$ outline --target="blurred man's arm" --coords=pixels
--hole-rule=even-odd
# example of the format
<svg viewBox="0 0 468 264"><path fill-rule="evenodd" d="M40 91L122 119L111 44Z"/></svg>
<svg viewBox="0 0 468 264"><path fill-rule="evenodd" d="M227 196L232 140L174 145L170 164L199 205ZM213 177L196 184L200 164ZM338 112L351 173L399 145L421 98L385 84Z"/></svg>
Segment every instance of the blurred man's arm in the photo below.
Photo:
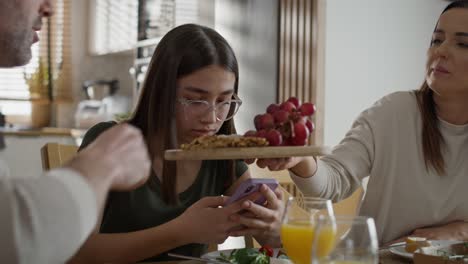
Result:
<svg viewBox="0 0 468 264"><path fill-rule="evenodd" d="M75 254L94 228L96 224L98 212L103 208L109 189L118 190L131 190L143 184L149 175L151 164L146 146L139 130L127 124L122 124L114 127L104 132L91 144L80 152L61 169L52 170L42 177L21 179L15 178L0 180L0 255L0 259L6 263L63 263Z"/></svg>
<svg viewBox="0 0 468 264"><path fill-rule="evenodd" d="M0 207L2 211L0 215L0 259L6 263L63 263L76 252L95 226L98 210L95 192L88 182L75 171L68 169L51 170L43 176L33 179L10 178L0 181Z"/></svg>

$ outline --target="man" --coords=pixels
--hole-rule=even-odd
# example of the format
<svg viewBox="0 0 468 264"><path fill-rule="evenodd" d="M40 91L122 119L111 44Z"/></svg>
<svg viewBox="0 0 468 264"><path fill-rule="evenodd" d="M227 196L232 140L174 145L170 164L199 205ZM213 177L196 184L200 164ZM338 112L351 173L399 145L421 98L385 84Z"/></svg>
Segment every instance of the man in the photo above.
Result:
<svg viewBox="0 0 468 264"><path fill-rule="evenodd" d="M50 171L40 177L27 179L19 177L3 178L0 182L0 262L5 263L63 263L75 253L96 225L97 216L102 208L109 190L126 190L135 188L147 179L150 169L150 164L146 147L140 131L128 125L119 125L105 132L92 144L78 154L75 158L62 168ZM31 45L38 40L36 31L40 30L42 18L52 15L51 0L0 0L0 67L8 67L24 65L31 59ZM9 170L0 167L0 172Z"/></svg>

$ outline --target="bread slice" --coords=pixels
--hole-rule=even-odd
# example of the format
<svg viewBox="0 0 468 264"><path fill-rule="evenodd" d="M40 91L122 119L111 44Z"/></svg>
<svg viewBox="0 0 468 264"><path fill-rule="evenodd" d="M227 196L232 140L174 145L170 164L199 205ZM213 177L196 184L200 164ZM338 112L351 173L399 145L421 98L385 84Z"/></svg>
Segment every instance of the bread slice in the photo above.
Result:
<svg viewBox="0 0 468 264"><path fill-rule="evenodd" d="M215 148L220 148L243 147L254 147L267 146L268 142L265 138L255 137L246 137L239 135L214 135L212 136L205 136L199 137L195 139L190 143L181 145L181 149L186 150L206 149Z"/></svg>
<svg viewBox="0 0 468 264"><path fill-rule="evenodd" d="M425 247L431 246L431 244L426 238L422 237L407 237L405 241L406 243L405 250L410 253L413 253L420 248Z"/></svg>

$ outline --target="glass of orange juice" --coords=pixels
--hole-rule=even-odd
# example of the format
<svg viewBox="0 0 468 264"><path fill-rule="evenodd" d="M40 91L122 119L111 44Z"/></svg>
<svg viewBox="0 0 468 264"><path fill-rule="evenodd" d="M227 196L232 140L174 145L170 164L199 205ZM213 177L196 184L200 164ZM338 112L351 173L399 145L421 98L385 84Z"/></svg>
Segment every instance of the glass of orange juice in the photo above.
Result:
<svg viewBox="0 0 468 264"><path fill-rule="evenodd" d="M376 230L374 221L372 218L361 216L322 216L317 220L315 231L316 237L320 238L323 232L328 235L331 228L335 230L334 236L331 240L335 242L327 253L323 255L323 242L318 239L314 239L312 250L312 264L378 264L378 243Z"/></svg>
<svg viewBox="0 0 468 264"><path fill-rule="evenodd" d="M290 197L287 202L281 228L281 237L283 246L288 256L294 264L311 264L311 256L312 246L314 239L315 226L319 216L333 217L333 208L330 200L310 197ZM335 231L332 225L328 230L323 229L318 239L321 241L317 254L324 256L328 254L334 243Z"/></svg>

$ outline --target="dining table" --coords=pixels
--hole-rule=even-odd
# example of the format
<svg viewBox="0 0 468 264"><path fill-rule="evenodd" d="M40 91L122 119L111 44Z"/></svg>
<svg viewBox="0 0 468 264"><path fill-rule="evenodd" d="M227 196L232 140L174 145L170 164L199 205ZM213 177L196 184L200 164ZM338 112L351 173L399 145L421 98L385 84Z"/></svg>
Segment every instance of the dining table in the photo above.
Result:
<svg viewBox="0 0 468 264"><path fill-rule="evenodd" d="M413 261L409 259L403 258L403 257L392 254L388 249L384 250L380 250L379 253L379 264L408 264L413 263ZM181 260L179 261L174 261L156 262L152 262L149 264L199 264L203 262L188 260Z"/></svg>

